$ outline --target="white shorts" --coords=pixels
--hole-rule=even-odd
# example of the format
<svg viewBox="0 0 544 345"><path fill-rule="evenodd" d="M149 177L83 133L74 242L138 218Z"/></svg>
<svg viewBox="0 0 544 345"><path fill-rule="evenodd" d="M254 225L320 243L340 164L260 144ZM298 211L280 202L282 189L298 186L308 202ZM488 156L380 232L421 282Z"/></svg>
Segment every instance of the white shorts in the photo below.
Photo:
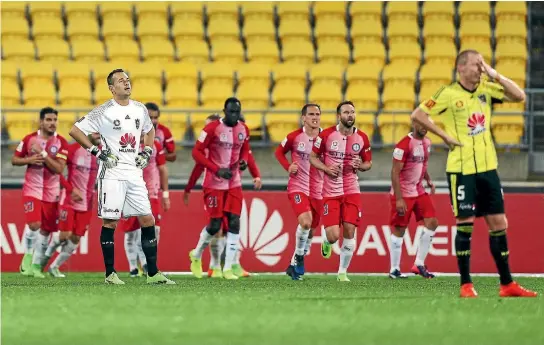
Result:
<svg viewBox="0 0 544 345"><path fill-rule="evenodd" d="M126 218L133 216L139 216L152 215L152 212L146 185L143 179L135 180L124 180L98 179L98 218L117 220L122 216Z"/></svg>

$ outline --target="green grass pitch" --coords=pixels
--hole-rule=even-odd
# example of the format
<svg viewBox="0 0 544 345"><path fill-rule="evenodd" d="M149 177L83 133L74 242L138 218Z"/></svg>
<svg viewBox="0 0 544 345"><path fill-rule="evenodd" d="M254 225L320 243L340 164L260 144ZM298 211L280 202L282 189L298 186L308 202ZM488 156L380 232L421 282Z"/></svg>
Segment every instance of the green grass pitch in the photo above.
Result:
<svg viewBox="0 0 544 345"><path fill-rule="evenodd" d="M124 272L120 276L127 284L123 286L105 285L101 274L69 274L68 278L39 280L15 274L2 274L2 345L9 345L96 345L230 344L273 345L365 344L418 345L424 344L527 345L544 344L544 299L502 299L498 297L497 278L474 277L474 281L481 298L471 300L458 299L458 277L439 277L433 280L425 280L417 277L392 281L385 277L352 276L350 283L337 283L334 276L309 276L303 281L296 282L285 276L261 276L233 281L204 279L199 280L186 276L174 276L177 286L147 286L143 278L128 278ZM544 292L544 278L518 278L519 282L540 293Z"/></svg>

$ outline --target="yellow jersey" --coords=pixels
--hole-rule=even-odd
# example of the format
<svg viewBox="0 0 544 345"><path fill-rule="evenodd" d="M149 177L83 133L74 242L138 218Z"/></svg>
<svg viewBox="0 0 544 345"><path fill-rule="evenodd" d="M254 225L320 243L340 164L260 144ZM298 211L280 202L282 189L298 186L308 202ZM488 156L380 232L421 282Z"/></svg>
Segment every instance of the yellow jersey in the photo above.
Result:
<svg viewBox="0 0 544 345"><path fill-rule="evenodd" d="M502 103L504 96L504 88L499 84L483 80L474 91L467 90L458 82L439 88L434 95L420 104L419 108L431 116L439 116L447 134L462 143L464 147L456 147L448 153L446 171L452 173L460 173L467 175L498 169L498 160L490 129L491 115L491 108L493 103Z"/></svg>

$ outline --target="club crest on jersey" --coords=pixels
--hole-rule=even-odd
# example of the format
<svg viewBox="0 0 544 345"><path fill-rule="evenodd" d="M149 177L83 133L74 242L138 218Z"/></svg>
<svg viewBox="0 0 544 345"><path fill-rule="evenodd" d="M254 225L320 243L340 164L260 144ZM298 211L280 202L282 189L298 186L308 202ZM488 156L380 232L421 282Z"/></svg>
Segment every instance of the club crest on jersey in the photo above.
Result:
<svg viewBox="0 0 544 345"><path fill-rule="evenodd" d="M359 152L359 151L361 148L360 144L358 143L354 143L352 146L352 150L355 152Z"/></svg>
<svg viewBox="0 0 544 345"><path fill-rule="evenodd" d="M468 135L470 136L474 136L479 134L485 131L486 129L485 117L483 114L479 113L473 113L471 117L469 119L467 125L469 129Z"/></svg>
<svg viewBox="0 0 544 345"><path fill-rule="evenodd" d="M228 140L227 134L225 133L221 133L220 136L220 142L227 142Z"/></svg>
<svg viewBox="0 0 544 345"><path fill-rule="evenodd" d="M136 140L133 134L129 133L125 133L121 138L119 142L119 143L121 147L119 151L120 152L132 153L136 152L135 148L136 144Z"/></svg>
<svg viewBox="0 0 544 345"><path fill-rule="evenodd" d="M335 141L332 141L331 145L330 150L337 151L339 148L339 142L337 140L333 140Z"/></svg>
<svg viewBox="0 0 544 345"><path fill-rule="evenodd" d="M50 153L52 154L56 154L58 150L59 149L55 146L51 146L50 149Z"/></svg>
<svg viewBox="0 0 544 345"><path fill-rule="evenodd" d="M298 145L297 150L301 152L305 152L306 149L305 144L304 142L299 142Z"/></svg>
<svg viewBox="0 0 544 345"><path fill-rule="evenodd" d="M239 141L243 141L245 138L243 133L239 133L238 136Z"/></svg>
<svg viewBox="0 0 544 345"><path fill-rule="evenodd" d="M480 94L479 96L478 94L478 98L481 104L486 104L487 102L486 100L486 96L484 94Z"/></svg>
<svg viewBox="0 0 544 345"><path fill-rule="evenodd" d="M139 129L140 125L140 120L139 119L135 119L136 130L137 129Z"/></svg>
<svg viewBox="0 0 544 345"><path fill-rule="evenodd" d="M116 130L121 130L120 124L120 120L116 119L115 119L113 123L114 125L113 129Z"/></svg>

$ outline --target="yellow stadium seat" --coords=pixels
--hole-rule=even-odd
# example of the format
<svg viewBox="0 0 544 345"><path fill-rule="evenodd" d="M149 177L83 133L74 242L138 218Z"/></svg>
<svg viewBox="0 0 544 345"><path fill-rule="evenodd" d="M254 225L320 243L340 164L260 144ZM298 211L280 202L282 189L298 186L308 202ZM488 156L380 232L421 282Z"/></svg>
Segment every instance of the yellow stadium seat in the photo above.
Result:
<svg viewBox="0 0 544 345"><path fill-rule="evenodd" d="M297 19L282 19L280 23L279 30L279 34L283 43L295 41L297 42L302 41L310 41L310 27L309 23L305 22L301 22Z"/></svg>
<svg viewBox="0 0 544 345"><path fill-rule="evenodd" d="M105 60L104 47L103 43L101 41L93 39L88 40L82 40L72 41L72 55L75 60L79 62L101 62Z"/></svg>
<svg viewBox="0 0 544 345"><path fill-rule="evenodd" d="M376 87L366 84L350 83L346 91L345 99L350 100L357 105L357 109L363 110L366 112L372 112L378 110L378 90Z"/></svg>
<svg viewBox="0 0 544 345"><path fill-rule="evenodd" d="M299 20L303 24L307 23L309 19L310 2L295 1L297 2L277 2L277 12L280 18L280 21L290 19L295 20Z"/></svg>
<svg viewBox="0 0 544 345"><path fill-rule="evenodd" d="M413 63L419 64L421 60L421 49L418 43L414 41L408 41L406 42L400 42L392 43L389 48L389 58L391 63L406 61Z"/></svg>
<svg viewBox="0 0 544 345"><path fill-rule="evenodd" d="M29 28L28 23L24 17L2 17L1 23L2 37L2 43L6 40L29 40Z"/></svg>
<svg viewBox="0 0 544 345"><path fill-rule="evenodd" d="M209 51L208 46L205 41L201 40L189 40L183 39L175 42L178 50L180 59L185 62L189 62L197 64L208 63L209 61Z"/></svg>
<svg viewBox="0 0 544 345"><path fill-rule="evenodd" d="M133 89L133 97L143 103L149 102L153 102L161 104L163 103L163 94L162 90L163 78L163 69L161 65L154 63L140 63L138 64L131 64L126 66L131 82Z"/></svg>
<svg viewBox="0 0 544 345"><path fill-rule="evenodd" d="M377 119L378 125L382 139L383 143L388 145L395 144L401 139L408 134L411 130L411 122L409 114L401 114L382 114L378 115Z"/></svg>
<svg viewBox="0 0 544 345"><path fill-rule="evenodd" d="M262 129L264 129L263 114L261 111L256 113L251 111L247 112L248 111L242 111L243 115L246 125L250 131L250 137L256 137L254 136L262 137ZM242 102L245 109L249 109L244 102Z"/></svg>
<svg viewBox="0 0 544 345"><path fill-rule="evenodd" d="M276 42L272 41L260 41L256 42L252 42L251 44L248 44L247 53L248 59L252 62L263 64L272 65L279 63L279 53L278 48Z"/></svg>
<svg viewBox="0 0 544 345"><path fill-rule="evenodd" d="M525 103L515 103L505 102L503 103L498 103L494 105L494 111L507 112L523 112L525 109ZM499 120L501 119L499 116Z"/></svg>
<svg viewBox="0 0 544 345"><path fill-rule="evenodd" d="M425 20L425 24L428 20L447 22L446 21L453 23L454 11L454 3L450 2L428 1L429 2L424 2L423 7L423 15Z"/></svg>
<svg viewBox="0 0 544 345"><path fill-rule="evenodd" d="M431 44L426 44L425 53L425 58L427 63L432 62L447 64L453 66L457 54L457 50L453 41L435 42Z"/></svg>
<svg viewBox="0 0 544 345"><path fill-rule="evenodd" d="M259 20L263 22L270 21L274 20L274 3L264 2L248 1L250 2L242 2L240 3L245 21L250 20Z"/></svg>
<svg viewBox="0 0 544 345"><path fill-rule="evenodd" d="M244 62L244 49L240 41L233 41L227 40L228 41L218 40L213 43L212 47L212 51L213 59L216 62L232 64L238 64Z"/></svg>
<svg viewBox="0 0 544 345"><path fill-rule="evenodd" d="M524 118L522 114L518 115L496 115L492 117L491 125L493 136L497 144L506 145L516 145L520 143L523 135L524 129ZM498 111L506 111L502 109Z"/></svg>
<svg viewBox="0 0 544 345"><path fill-rule="evenodd" d="M325 19L332 19L336 21L345 21L346 15L346 2L326 1L313 2L313 11L315 16L318 21Z"/></svg>
<svg viewBox="0 0 544 345"><path fill-rule="evenodd" d="M444 83L440 81L434 80L424 80L426 81L422 81L419 93L419 101L421 102L428 99L438 91L442 86L450 84L448 81L448 83Z"/></svg>
<svg viewBox="0 0 544 345"><path fill-rule="evenodd" d="M107 84L107 77L109 73L115 69L124 67L118 64L114 63L106 62L101 62L103 63L91 64L93 78L95 87L95 90L102 89L108 89Z"/></svg>
<svg viewBox="0 0 544 345"><path fill-rule="evenodd" d="M492 58L492 51L491 46L489 40L483 40L477 39L473 40L469 39L463 39L461 42L460 52L464 50L472 49L478 51L487 62L490 63Z"/></svg>
<svg viewBox="0 0 544 345"><path fill-rule="evenodd" d="M9 17L10 18L14 18L18 17L21 18L25 18L27 9L27 4L26 4L22 2L2 2L1 10L2 20L3 20Z"/></svg>
<svg viewBox="0 0 544 345"><path fill-rule="evenodd" d="M138 2L135 4L136 8L136 11L138 15L138 20L140 21L144 19L146 20L150 18L156 18L165 21L168 19L168 12L169 2L148 1L150 2Z"/></svg>
<svg viewBox="0 0 544 345"><path fill-rule="evenodd" d="M202 104L202 106L208 109L222 109L225 99L233 96L234 94L232 87L233 86L226 83L218 82L208 82L203 85L201 90L200 97Z"/></svg>
<svg viewBox="0 0 544 345"><path fill-rule="evenodd" d="M109 59L116 63L125 62L140 62L140 54L139 47L136 41L124 39L121 40L115 40L107 41L107 48Z"/></svg>
<svg viewBox="0 0 544 345"><path fill-rule="evenodd" d="M112 19L118 19L124 21L127 19L133 20L133 4L129 2L121 2L123 1L117 2L113 1L111 2L101 2L99 6L100 8L100 12L104 21Z"/></svg>
<svg viewBox="0 0 544 345"><path fill-rule="evenodd" d="M111 39L128 40L134 39L134 30L131 18L123 18L111 18L107 20L104 20L102 27L102 35L105 39L107 41Z"/></svg>
<svg viewBox="0 0 544 345"><path fill-rule="evenodd" d="M272 20L268 21L264 21L260 18L250 19L245 19L243 30L246 41L249 45L255 42L263 40L275 41L275 33L276 29Z"/></svg>
<svg viewBox="0 0 544 345"><path fill-rule="evenodd" d="M220 2L213 1L209 2L206 2L205 6L207 15L210 20L217 20L215 19L224 20L238 20L238 16L239 8L238 4L235 2Z"/></svg>
<svg viewBox="0 0 544 345"><path fill-rule="evenodd" d="M163 111L161 113L160 122L165 125L171 130L174 140L177 141L184 140L188 126L188 113L176 113Z"/></svg>
<svg viewBox="0 0 544 345"><path fill-rule="evenodd" d="M203 6L201 2L187 2L174 2L170 3L171 9L171 13L174 19L174 21L179 20L196 19L202 22L203 18Z"/></svg>
<svg viewBox="0 0 544 345"><path fill-rule="evenodd" d="M453 42L455 35L455 29L452 21L446 22L440 19L436 20L427 19L424 24L423 33L425 40L426 44L433 43L439 41L444 41Z"/></svg>
<svg viewBox="0 0 544 345"><path fill-rule="evenodd" d="M31 15L34 20L41 17L48 17L55 18L60 20L62 18L61 7L61 2L43 2L32 2L29 9Z"/></svg>
<svg viewBox="0 0 544 345"><path fill-rule="evenodd" d="M26 106L33 107L42 107L46 104L52 105L56 104L56 91L52 79L49 83L25 82L23 88L24 102Z"/></svg>
<svg viewBox="0 0 544 345"><path fill-rule="evenodd" d="M354 104L356 105L357 113L355 123L355 127L360 130L364 132L368 137L372 143L372 138L374 133L375 127L375 120L376 116L373 114L366 111L358 106L358 104Z"/></svg>
<svg viewBox="0 0 544 345"><path fill-rule="evenodd" d="M189 85L189 87L195 90L195 96L196 94L197 85L198 77L198 73L197 69L194 64L184 63L170 63L172 64L165 65L164 68L167 85L169 85L169 87L171 83L176 83Z"/></svg>
<svg viewBox="0 0 544 345"><path fill-rule="evenodd" d="M506 60L502 59L497 62L496 67L497 71L511 79L515 81L521 80L525 81L526 77L526 62L518 59L516 60Z"/></svg>
<svg viewBox="0 0 544 345"><path fill-rule="evenodd" d="M70 107L87 107L92 104L91 99L91 89L90 85L88 81L76 80L69 80L61 84L59 88L59 98L61 106Z"/></svg>
<svg viewBox="0 0 544 345"><path fill-rule="evenodd" d="M318 53L319 59L321 63L333 63L338 64L343 66L348 64L350 60L350 54L349 47L347 43L343 41L320 41L318 47Z"/></svg>
<svg viewBox="0 0 544 345"><path fill-rule="evenodd" d="M527 57L527 48L526 43L517 41L510 42L503 42L497 43L495 53L495 59L497 63L506 60L506 61L511 60L517 60L521 63L525 64Z"/></svg>
<svg viewBox="0 0 544 345"><path fill-rule="evenodd" d="M524 43L527 41L527 26L525 21L521 21L516 19L504 19L496 22L496 27L495 36L498 43L508 40L517 40Z"/></svg>
<svg viewBox="0 0 544 345"><path fill-rule="evenodd" d="M273 72L274 80L276 84L294 84L302 86L304 88L306 88L307 78L307 69L304 65L293 63L282 63L284 64L279 64L273 67Z"/></svg>
<svg viewBox="0 0 544 345"><path fill-rule="evenodd" d="M212 43L216 40L225 40L238 41L240 36L240 31L238 23L236 20L215 20L209 22L207 32L208 36Z"/></svg>
<svg viewBox="0 0 544 345"><path fill-rule="evenodd" d="M392 81L387 83L387 84L384 88L382 96L382 101L384 110L391 111L407 111L411 112L414 108L415 99L415 94L414 89L412 84L402 81Z"/></svg>
<svg viewBox="0 0 544 345"><path fill-rule="evenodd" d="M385 66L383 73L383 77L384 83L394 80L399 80L414 83L417 69L419 66L418 64L402 63L392 63Z"/></svg>
<svg viewBox="0 0 544 345"><path fill-rule="evenodd" d="M408 1L396 2L392 1L387 3L387 11L388 19L391 21L402 19L407 19L411 21L417 21L418 13L418 2L414 1Z"/></svg>
<svg viewBox="0 0 544 345"><path fill-rule="evenodd" d="M308 41L291 41L289 42L284 42L282 45L282 55L285 62L290 63L298 63L308 65L313 63L315 59L314 48L312 44Z"/></svg>
<svg viewBox="0 0 544 345"><path fill-rule="evenodd" d="M258 81L252 80L251 81L247 81L240 84L237 91L237 96L241 101L245 109L263 109L269 107L269 89L268 84L264 84Z"/></svg>
<svg viewBox="0 0 544 345"><path fill-rule="evenodd" d="M308 98L310 102L314 102L319 104L324 109L334 109L342 98L342 91L335 81L327 81L324 80L313 83L309 91Z"/></svg>
<svg viewBox="0 0 544 345"><path fill-rule="evenodd" d="M200 73L202 80L204 84L208 83L221 84L227 85L231 90L230 92L232 93L233 82L233 78L234 74L232 69L230 65L226 64L218 63L212 63L201 66Z"/></svg>
<svg viewBox="0 0 544 345"><path fill-rule="evenodd" d="M94 104L96 105L100 105L111 99L112 99L112 94L110 90L108 89L104 78L104 84L100 83L100 84L96 86L94 93Z"/></svg>
<svg viewBox="0 0 544 345"><path fill-rule="evenodd" d="M373 17L371 17L365 21L352 21L351 34L352 39L355 47L362 42L373 41L379 42L380 44L383 36L383 29L382 24L380 19L376 19Z"/></svg>
<svg viewBox="0 0 544 345"><path fill-rule="evenodd" d="M373 1L356 1L351 3L350 11L351 13L353 23L357 22L366 21L370 19L373 21L379 21L381 27L381 22L383 6L383 2Z"/></svg>
<svg viewBox="0 0 544 345"><path fill-rule="evenodd" d="M53 85L53 67L51 63L41 63L30 62L22 64L18 64L20 69L22 83L24 88L27 83L34 83L36 84L43 83L44 85L49 84Z"/></svg>
<svg viewBox="0 0 544 345"><path fill-rule="evenodd" d="M29 40L25 39L26 40L18 41L14 40L6 41L2 40L2 51L4 59L8 61L31 61L35 60L35 48L33 43Z"/></svg>
<svg viewBox="0 0 544 345"><path fill-rule="evenodd" d="M96 18L88 17L83 17L81 18L73 18L68 21L67 30L68 35L71 41L83 39L93 39L97 40L99 37L99 27Z"/></svg>
<svg viewBox="0 0 544 345"><path fill-rule="evenodd" d="M1 77L3 81L7 80L16 84L18 84L18 67L17 63L13 62L9 62L5 61L7 62L2 62L1 67Z"/></svg>
<svg viewBox="0 0 544 345"><path fill-rule="evenodd" d="M5 123L11 140L22 140L24 137L32 132L37 131L39 127L39 116L34 113L20 113L16 112L12 113L7 112L3 112L2 116L4 117Z"/></svg>
<svg viewBox="0 0 544 345"><path fill-rule="evenodd" d="M166 18L148 17L138 19L138 25L137 34L141 41L152 41L158 39L167 39L169 35L168 23Z"/></svg>
<svg viewBox="0 0 544 345"><path fill-rule="evenodd" d="M320 63L312 66L310 72L310 80L314 83L323 83L323 82L335 84L338 89L341 89L344 81L344 74L345 70L341 65L329 63Z"/></svg>
<svg viewBox="0 0 544 345"><path fill-rule="evenodd" d="M177 79L170 82L168 82L166 92L166 101L169 106L179 108L194 108L198 106L198 92L196 82L193 84L185 82L179 79Z"/></svg>
<svg viewBox="0 0 544 345"><path fill-rule="evenodd" d="M271 79L270 74L270 70L269 66L255 63L245 63L239 65L236 69L237 73L237 77L238 81L241 85L247 82L253 82L260 83L268 88Z"/></svg>
<svg viewBox="0 0 544 345"><path fill-rule="evenodd" d="M42 40L47 41L53 39L64 39L64 28L62 20L59 18L53 18L41 17L33 20L32 29L33 36L36 41Z"/></svg>
<svg viewBox="0 0 544 345"><path fill-rule="evenodd" d="M344 21L339 21L335 19L323 18L316 21L315 33L319 43L330 40L344 42L346 41L347 28Z"/></svg>
<svg viewBox="0 0 544 345"><path fill-rule="evenodd" d="M192 112L190 115L190 124L195 138L198 138L202 130L205 126L206 118L215 112L208 110L203 110L203 109L197 112ZM219 110L223 106L221 105L215 110Z"/></svg>
<svg viewBox="0 0 544 345"><path fill-rule="evenodd" d="M498 22L504 19L516 19L525 22L527 14L527 8L526 3L515 2L503 1L497 1L495 8L495 14Z"/></svg>
<svg viewBox="0 0 544 345"><path fill-rule="evenodd" d="M488 21L466 21L462 22L459 30L459 35L462 41L467 38L474 39L489 40L491 36L491 30L490 25Z"/></svg>
<svg viewBox="0 0 544 345"><path fill-rule="evenodd" d="M68 21L73 20L77 21L84 18L97 20L97 7L96 3L92 2L74 2L68 1L70 2L64 2L64 11L68 20Z"/></svg>
<svg viewBox="0 0 544 345"><path fill-rule="evenodd" d="M57 128L56 132L67 140L71 140L69 133L72 127L77 120L76 113L72 112L66 112L61 108L56 110L59 110L57 121ZM85 104L88 108L90 104Z"/></svg>
<svg viewBox="0 0 544 345"><path fill-rule="evenodd" d="M300 114L266 114L265 120L268 131L269 136L271 141L277 143L281 142L289 133L299 128L301 124Z"/></svg>
<svg viewBox="0 0 544 345"><path fill-rule="evenodd" d="M174 52L174 48L172 44L168 39L164 38L156 38L152 40L141 41L142 51L142 56L146 62L158 62L160 63L173 62L175 58Z"/></svg>
<svg viewBox="0 0 544 345"><path fill-rule="evenodd" d="M202 21L199 19L190 18L186 19L175 19L172 29L172 34L176 41L189 39L194 40L202 40L204 37L204 29Z"/></svg>
<svg viewBox="0 0 544 345"><path fill-rule="evenodd" d="M90 78L91 75L90 70L91 70L89 65L85 63L78 63L74 62L72 63L62 63L56 64L57 79L59 83L59 86L62 90L64 82L79 81L85 82L89 85L91 85Z"/></svg>
<svg viewBox="0 0 544 345"><path fill-rule="evenodd" d="M321 128L324 129L335 126L338 124L338 118L336 114L321 114L320 119Z"/></svg>
<svg viewBox="0 0 544 345"><path fill-rule="evenodd" d="M419 78L422 83L427 82L435 82L444 84L448 84L451 82L453 74L452 69L453 71L453 65L446 65L442 63L438 62L430 62L432 63L427 63L422 66L419 73Z"/></svg>
<svg viewBox="0 0 544 345"><path fill-rule="evenodd" d="M379 75L381 71L381 66L374 66L366 64L354 64L348 66L346 72L346 78L348 81L350 87L354 85L366 85L372 88L378 88Z"/></svg>
<svg viewBox="0 0 544 345"><path fill-rule="evenodd" d="M480 21L484 22L489 23L490 13L490 3L486 1L462 1L459 6L458 10L461 18L461 22L466 21Z"/></svg>
<svg viewBox="0 0 544 345"><path fill-rule="evenodd" d="M443 140L438 136L429 131L428 131L426 135L426 136L431 142L431 146L434 145L438 145L443 144ZM443 130L445 130L445 126L443 122L442 116L438 115L436 115L431 117L431 119L434 123L436 125Z"/></svg>
<svg viewBox="0 0 544 345"><path fill-rule="evenodd" d="M304 86L297 84L282 83L276 85L273 92L273 97L275 108L280 109L299 109L301 104L305 103L306 98Z"/></svg>
<svg viewBox="0 0 544 345"><path fill-rule="evenodd" d="M403 19L399 19L394 21L390 21L388 25L387 33L390 43L402 41L418 41L419 35L419 29L418 25L417 20Z"/></svg>
<svg viewBox="0 0 544 345"><path fill-rule="evenodd" d="M4 78L4 72L2 69L2 79L1 84L2 92L1 103L2 107L16 106L20 106L20 92L19 87L16 81L11 79ZM4 68L4 66L1 67Z"/></svg>
<svg viewBox="0 0 544 345"><path fill-rule="evenodd" d="M58 39L53 40L43 41L36 42L38 55L41 61L48 61L52 62L57 61L68 61L70 58L70 49L69 45L66 41Z"/></svg>
<svg viewBox="0 0 544 345"><path fill-rule="evenodd" d="M363 42L355 45L353 53L353 57L356 63L367 64L374 66L380 66L380 70L382 68L385 62L385 49L384 45L380 42Z"/></svg>

